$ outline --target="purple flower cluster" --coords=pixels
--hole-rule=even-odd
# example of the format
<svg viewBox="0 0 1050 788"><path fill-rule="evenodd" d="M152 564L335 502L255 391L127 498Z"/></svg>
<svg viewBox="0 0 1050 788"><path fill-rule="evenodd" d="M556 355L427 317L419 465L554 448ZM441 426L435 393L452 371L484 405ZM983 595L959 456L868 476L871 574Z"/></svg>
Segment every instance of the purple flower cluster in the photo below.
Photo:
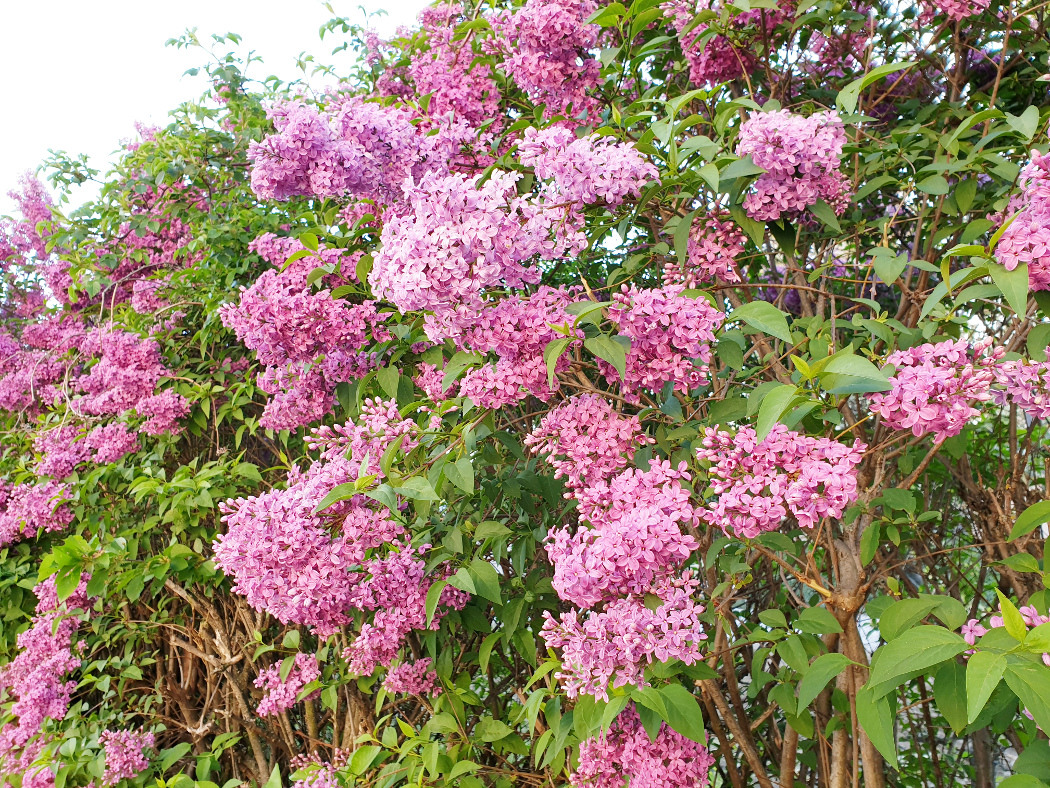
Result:
<svg viewBox="0 0 1050 788"><path fill-rule="evenodd" d="M889 380L892 387L888 392L869 395L871 412L882 417L887 425L898 430L910 430L916 437L932 433L938 442L959 434L973 416L979 413L973 404L990 400L993 396L991 388L996 379L995 365L1005 352L1001 348L989 350L990 342L983 343L972 349L965 340L948 340L935 344L928 343L890 354L886 361L897 369Z"/></svg>
<svg viewBox="0 0 1050 788"><path fill-rule="evenodd" d="M943 14L953 21L961 21L985 11L990 6L990 0L935 0L922 0L922 12L919 19L922 24L927 24L938 15Z"/></svg>
<svg viewBox="0 0 1050 788"><path fill-rule="evenodd" d="M994 250L996 259L1008 270L1015 270L1019 264L1028 264L1030 288L1034 290L1050 290L1050 155L1044 155L1032 150L1031 161L1022 171L1019 181L1021 192L1019 198L1012 201L1008 211L1011 222L1000 238Z"/></svg>
<svg viewBox="0 0 1050 788"><path fill-rule="evenodd" d="M1047 348L1045 362L1032 362L1027 360L1003 361L995 369L996 381L1003 388L993 390L993 399L998 405L1012 403L1034 418L1050 419L1050 348Z"/></svg>
<svg viewBox="0 0 1050 788"><path fill-rule="evenodd" d="M148 768L149 760L142 752L155 747L155 738L152 732L124 730L104 730L98 738L105 751L105 770L102 780L102 786L112 786L123 780L133 779Z"/></svg>
<svg viewBox="0 0 1050 788"><path fill-rule="evenodd" d="M633 788L705 788L709 781L708 772L715 760L703 746L686 738L662 722L655 740L651 740L643 725L635 707L630 704L616 719L608 731L581 743L579 765L570 777L571 788L624 788L628 784Z"/></svg>
<svg viewBox="0 0 1050 788"><path fill-rule="evenodd" d="M714 332L723 322L725 315L702 298L691 298L682 294L683 287L676 285L655 289L642 289L625 285L613 298L613 304L609 309L609 318L617 327L619 335L632 340L626 355L625 373L621 390L626 399L637 401L641 390L660 391L666 383L673 382L676 390L686 393L707 383L712 352L709 343L715 340ZM609 381L619 380L619 373L607 361L599 360L599 366Z"/></svg>
<svg viewBox="0 0 1050 788"><path fill-rule="evenodd" d="M756 165L765 169L744 201L744 208L751 218L765 221L776 220L784 215L795 216L819 200L824 200L840 215L848 204L849 182L839 169L841 153L847 138L841 121L833 112L819 112L807 118L782 110L769 112L753 112L741 126L737 147L738 156L750 156Z"/></svg>
<svg viewBox="0 0 1050 788"><path fill-rule="evenodd" d="M751 539L764 532L778 529L789 514L803 528L813 528L824 517L839 518L858 496L856 469L867 446L857 441L850 447L828 438L815 438L792 431L778 423L761 442L752 427L742 427L734 433L706 427L697 457L713 464L708 470L710 488L716 497L701 511L701 518L729 534Z"/></svg>
<svg viewBox="0 0 1050 788"><path fill-rule="evenodd" d="M383 687L387 692L417 695L426 695L433 696L441 693L441 688L436 686L437 675L431 668L431 658L425 658L412 662L404 663L390 668L383 682Z"/></svg>
<svg viewBox="0 0 1050 788"><path fill-rule="evenodd" d="M264 695L257 708L258 715L262 717L279 714L295 705L299 694L308 684L320 679L321 674L317 659L311 654L299 653L294 656L292 667L285 680L281 679L281 663L276 664L260 672L254 682L254 686L264 690ZM319 696L319 691L308 697Z"/></svg>
<svg viewBox="0 0 1050 788"><path fill-rule="evenodd" d="M501 40L495 45L504 56L502 68L535 103L545 105L547 118L557 115L575 118L598 111L599 103L590 93L600 84L601 63L589 54L596 46L600 29L597 25L583 23L599 6L594 0L527 0L523 7L513 13L503 12L491 19L491 25Z"/></svg>
<svg viewBox="0 0 1050 788"><path fill-rule="evenodd" d="M739 283L741 279L736 267L736 259L745 251L745 237L741 229L723 212L715 212L702 222L695 222L690 230L687 246L686 261L670 260L665 264L663 275L665 285L679 285L685 288L697 288L702 282L723 281L729 283Z"/></svg>

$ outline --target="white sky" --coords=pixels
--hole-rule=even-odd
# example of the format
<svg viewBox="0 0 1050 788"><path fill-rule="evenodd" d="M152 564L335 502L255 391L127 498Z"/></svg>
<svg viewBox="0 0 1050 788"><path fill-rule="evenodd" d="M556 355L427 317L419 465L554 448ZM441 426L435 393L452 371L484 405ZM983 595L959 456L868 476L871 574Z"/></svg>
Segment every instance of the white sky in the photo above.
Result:
<svg viewBox="0 0 1050 788"><path fill-rule="evenodd" d="M102 170L122 139L133 138L135 121L165 126L167 111L205 91L207 78L183 76L186 70L204 63L202 50L177 50L163 44L195 26L202 41L210 41L211 34L237 33L242 36L244 50L252 49L264 59L247 73L258 79L274 74L288 81L299 76L295 59L304 50L324 63L338 40L327 34L322 43L318 28L332 16L318 0L178 0L169 3L146 0L30 0L0 0L0 77L3 81L6 112L0 118L0 214L11 213L15 205L5 196L25 170L35 170L52 149L90 155L93 166ZM361 5L370 11L385 9L388 15L372 23L382 36L390 36L399 25L412 23L429 0L332 0L336 12L362 22Z"/></svg>

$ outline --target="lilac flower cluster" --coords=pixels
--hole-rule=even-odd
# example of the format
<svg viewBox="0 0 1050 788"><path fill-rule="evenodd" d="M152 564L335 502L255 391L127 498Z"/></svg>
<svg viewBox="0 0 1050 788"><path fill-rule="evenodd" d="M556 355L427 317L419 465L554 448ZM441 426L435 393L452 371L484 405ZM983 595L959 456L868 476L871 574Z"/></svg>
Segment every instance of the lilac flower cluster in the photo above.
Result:
<svg viewBox="0 0 1050 788"><path fill-rule="evenodd" d="M690 477L684 464L674 469L669 462L653 461L647 471L625 469L635 448L652 441L642 435L637 417L617 417L605 399L586 394L567 401L546 416L524 440L533 452L548 454L556 476L567 478L568 496L576 497L582 522L575 528L552 528L548 535L547 553L554 568L553 586L561 598L579 607L556 617L546 612L542 635L548 646L562 650L562 668L558 676L571 698L582 692L607 699L609 686L644 685L644 668L656 660L679 659L690 665L700 657L700 642L706 638L698 619L703 607L692 597L699 583L681 569L699 543L681 527L696 527L700 518L684 485ZM646 597L659 599L659 604L646 606Z"/></svg>
<svg viewBox="0 0 1050 788"><path fill-rule="evenodd" d="M1001 405L1012 403L1034 418L1050 419L1050 348L1047 348L1045 362L1032 362L1027 360L1007 361L1001 362L995 369L996 381L1002 388L993 390L993 398L996 403Z"/></svg>
<svg viewBox="0 0 1050 788"><path fill-rule="evenodd" d="M530 395L548 401L559 385L557 377L551 387L542 353L549 342L567 336L573 340L573 346L582 339L582 331L569 329L575 319L566 310L576 293L568 289L542 286L529 296L514 295L474 306L462 304L453 309L445 309L426 317L425 326L428 337L435 343L452 340L457 349L495 355L497 362L466 371L459 383L459 393L481 407L496 408L521 401ZM554 368L562 372L571 362L564 354ZM554 327L569 331L568 336ZM434 383L441 385L440 377Z"/></svg>
<svg viewBox="0 0 1050 788"><path fill-rule="evenodd" d="M281 679L281 663L276 664L260 672L254 682L254 686L264 690L264 695L257 708L258 715L262 717L279 714L295 705L302 690L309 684L320 679L321 674L317 659L311 654L299 653L294 656L293 665L285 680ZM316 697L321 693L317 691L306 699Z"/></svg>
<svg viewBox="0 0 1050 788"><path fill-rule="evenodd" d="M745 251L745 237L741 229L723 212L715 212L702 222L695 222L689 232L686 261L670 260L665 264L663 275L665 285L679 285L685 288L697 288L702 282L721 281L737 284L741 279L736 267L736 259Z"/></svg>
<svg viewBox="0 0 1050 788"><path fill-rule="evenodd" d="M991 387L996 378L995 366L1004 353L1003 349L989 349L991 342L985 342L972 349L965 340L948 340L935 344L928 343L890 354L886 363L896 366L896 370L889 380L892 387L888 392L869 395L871 412L882 417L887 425L897 430L910 430L916 437L933 433L938 442L959 434L973 416L979 413L973 404L992 399Z"/></svg>
<svg viewBox="0 0 1050 788"><path fill-rule="evenodd" d="M686 393L707 383L710 363L712 356L710 344L715 339L714 332L723 322L725 315L700 298L691 298L682 294L682 287L676 285L655 289L642 289L625 285L620 293L614 294L608 316L620 335L632 340L626 355L625 373L621 390L627 400L637 401L641 390L660 391L666 383L673 382L676 390ZM607 361L599 360L599 367L610 381L620 380L619 373Z"/></svg>
<svg viewBox="0 0 1050 788"><path fill-rule="evenodd" d="M749 539L780 527L789 514L801 527L812 528L825 517L839 518L858 496L856 469L867 446L857 441L850 447L828 438L815 438L792 431L778 423L761 442L752 427L741 427L735 434L713 428L705 428L697 457L713 464L708 470L710 490L717 496L701 511L702 519L729 534Z"/></svg>
<svg viewBox="0 0 1050 788"><path fill-rule="evenodd" d="M385 341L390 336L382 326L384 318L371 300L358 304L334 298L330 290L312 291L307 278L315 265L345 263L343 251L336 249L321 249L318 253L321 259L301 258L281 270L267 270L250 287L242 288L239 301L220 307L220 318L266 367L259 379L260 388L273 396L266 405L261 423L270 429L293 429L321 418L332 409L337 384L358 377L375 365L374 355L362 351L367 344ZM279 265L302 247L298 242L266 234L254 241L254 248L271 263Z"/></svg>
<svg viewBox="0 0 1050 788"><path fill-rule="evenodd" d="M0 729L0 763L4 764L4 776L22 775L22 786L39 785L45 787L52 776L46 765L40 771L36 762L46 741L42 731L47 720L62 720L68 711L71 695L77 685L76 681L64 680L65 675L79 667L81 660L74 652L73 638L80 625L79 614L89 607L86 592L87 577L83 576L77 589L62 603L58 603L54 576L34 587L38 602L30 627L17 637L18 655L0 670L0 690L14 700L9 717Z"/></svg>
<svg viewBox="0 0 1050 788"><path fill-rule="evenodd" d="M776 220L784 215L795 216L819 200L824 200L840 215L848 204L849 182L839 169L841 153L847 138L841 121L833 112L819 112L807 118L782 110L769 112L753 112L741 126L737 147L738 156L750 156L756 165L765 169L744 201L744 208L751 218L764 221Z"/></svg>
<svg viewBox="0 0 1050 788"><path fill-rule="evenodd" d="M943 14L953 21L962 21L970 17L981 13L989 8L990 0L938 0L934 2L930 0L922 0L922 12L919 19L922 24L927 24L938 15Z"/></svg>
<svg viewBox="0 0 1050 788"><path fill-rule="evenodd" d="M45 480L35 485L26 483L10 486L0 481L0 547L34 536L42 532L64 531L74 519L72 511L64 501L70 494L69 487L51 480Z"/></svg>
<svg viewBox="0 0 1050 788"><path fill-rule="evenodd" d="M600 108L597 100L590 94L600 83L601 63L589 54L598 42L599 26L583 23L599 6L594 0L527 0L523 7L513 13L503 12L491 18L491 24L499 39L496 47L504 56L502 68L535 103L545 105L547 118L559 115L576 119L585 113L589 116Z"/></svg>
<svg viewBox="0 0 1050 788"><path fill-rule="evenodd" d="M383 687L387 692L417 695L426 695L433 696L441 693L441 688L436 686L437 675L431 668L431 658L424 658L413 662L407 662L390 668L383 682Z"/></svg>
<svg viewBox="0 0 1050 788"><path fill-rule="evenodd" d="M534 453L548 455L547 462L554 470L554 478L564 478L571 490L578 491L592 486L626 468L635 450L654 441L642 432L638 416L622 416L616 413L606 399L590 394L573 397L548 413L524 439L524 443Z"/></svg>
<svg viewBox="0 0 1050 788"><path fill-rule="evenodd" d="M1031 161L1022 171L1019 181L1021 193L1018 199L1011 201L1007 217L1012 221L1000 238L994 250L995 258L1008 270L1015 270L1019 264L1028 264L1030 288L1034 290L1050 290L1050 155L1044 155L1032 150Z"/></svg>
<svg viewBox="0 0 1050 788"><path fill-rule="evenodd" d="M709 781L708 773L715 760L703 746L686 738L662 722L655 740L651 740L643 725L635 707L630 704L616 719L608 731L581 743L579 765L570 777L571 788L624 788L628 784L633 788L705 788Z"/></svg>
<svg viewBox="0 0 1050 788"><path fill-rule="evenodd" d="M142 754L144 750L152 749L155 745L155 735L150 732L125 730L122 731L104 730L98 738L105 751L105 770L102 780L103 786L112 786L123 780L133 779L148 768L150 760Z"/></svg>

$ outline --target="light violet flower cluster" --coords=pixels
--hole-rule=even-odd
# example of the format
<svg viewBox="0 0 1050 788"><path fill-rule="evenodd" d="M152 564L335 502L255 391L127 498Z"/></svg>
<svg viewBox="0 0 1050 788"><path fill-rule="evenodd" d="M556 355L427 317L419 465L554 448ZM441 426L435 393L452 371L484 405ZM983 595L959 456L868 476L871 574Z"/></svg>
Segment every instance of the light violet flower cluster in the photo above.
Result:
<svg viewBox="0 0 1050 788"><path fill-rule="evenodd" d="M262 717L276 715L294 706L298 701L298 695L310 683L320 679L321 673L317 660L312 654L298 653L294 658L291 670L285 680L281 680L281 663L276 664L260 672L254 682L255 687L264 690L264 695L257 708L258 715ZM319 696L319 691L307 697L307 699Z"/></svg>
<svg viewBox="0 0 1050 788"><path fill-rule="evenodd" d="M626 469L635 448L652 441L642 434L637 417L621 418L597 395L583 395L567 401L546 416L524 441L533 452L547 454L557 477L566 477L569 495L578 501L581 523L575 528L553 528L548 535L547 553L554 568L553 586L561 598L579 607L556 618L546 611L542 635L549 647L562 649L562 668L558 676L571 698L582 692L607 699L609 686L645 685L644 669L655 661L678 659L690 665L700 657L700 644L706 637L698 620L703 608L693 597L699 582L680 570L699 543L681 529L699 524L698 511L689 503L690 493L683 485L691 479L684 464L674 469L669 462L653 461L648 470Z"/></svg>
<svg viewBox="0 0 1050 788"><path fill-rule="evenodd" d="M554 478L565 478L570 490L577 491L594 485L627 467L636 449L655 441L642 432L638 416L623 416L615 412L608 401L597 395L588 394L575 397L563 403L548 413L524 439L524 443L534 453L548 455L547 462L554 470Z"/></svg>
<svg viewBox="0 0 1050 788"><path fill-rule="evenodd" d="M1012 403L1034 418L1050 419L1050 348L1047 348L1045 362L1034 362L1026 360L1002 361L995 369L996 381L1003 388L993 390L993 398L996 403L1001 405Z"/></svg>
<svg viewBox="0 0 1050 788"><path fill-rule="evenodd" d="M504 57L502 68L534 103L546 105L546 117L561 115L570 118L578 118L585 113L589 116L600 108L597 100L590 94L600 83L601 63L589 54L597 45L600 27L583 23L599 6L594 0L527 0L523 7L513 13L503 12L491 18L491 25L499 38L494 46Z"/></svg>
<svg viewBox="0 0 1050 788"><path fill-rule="evenodd" d="M98 738L105 751L105 770L102 780L103 786L112 786L123 780L133 779L148 768L149 761L142 751L152 749L155 745L155 738L152 732L124 730L104 730Z"/></svg>
<svg viewBox="0 0 1050 788"><path fill-rule="evenodd" d="M990 342L985 342L972 349L965 340L948 340L935 344L928 343L890 354L886 361L897 369L889 381L892 387L888 392L869 395L871 412L882 417L887 425L898 430L910 430L916 437L932 433L938 442L959 434L973 416L979 413L974 404L990 400L993 396L991 388L996 378L995 365L1005 352L1000 348L989 350Z"/></svg>
<svg viewBox="0 0 1050 788"><path fill-rule="evenodd" d="M621 390L626 399L637 402L642 389L659 392L667 382L673 382L675 390L687 393L707 383L710 363L712 356L710 344L715 338L714 333L726 316L702 298L691 298L682 294L683 287L674 285L656 289L641 289L625 286L613 298L613 304L609 308L609 317L620 335L631 340L630 347L626 354L626 368ZM620 380L619 373L607 361L599 360L599 367L610 382Z"/></svg>
<svg viewBox="0 0 1050 788"><path fill-rule="evenodd" d="M1031 154L1031 161L1022 171L1019 181L1021 192L1019 199L1013 200L1007 214L1012 221L1000 238L994 250L995 258L1008 270L1015 270L1019 264L1028 264L1030 289L1035 290L1050 290L1050 157L1033 150Z"/></svg>
<svg viewBox="0 0 1050 788"><path fill-rule="evenodd" d="M736 151L741 157L750 155L756 165L766 170L757 180L744 201L744 208L751 218L764 221L776 220L784 215L795 216L819 200L824 200L840 215L848 204L849 182L839 169L841 154L847 139L841 120L833 112L819 112L807 118L782 110L768 112L752 112L741 127Z"/></svg>
<svg viewBox="0 0 1050 788"><path fill-rule="evenodd" d="M4 776L23 775L23 785L48 785L44 777L52 776L46 765L40 773L34 764L46 742L42 732L47 720L63 720L68 710L72 693L78 685L76 681L64 679L65 675L79 668L81 660L74 652L73 638L80 625L78 615L89 608L86 587L88 578L84 575L77 589L62 603L58 602L54 576L34 587L38 602L30 627L17 637L18 655L0 670L0 690L15 702L10 709L10 718L0 729L0 763L4 764Z"/></svg>
<svg viewBox="0 0 1050 788"><path fill-rule="evenodd" d="M546 402L560 385L556 377L551 387L543 356L544 348L553 340L566 337L554 327L570 331L574 347L582 337L582 331L569 329L575 319L566 310L576 292L568 289L542 286L529 296L514 295L477 306L460 305L454 309L446 309L426 317L425 326L428 337L436 343L451 339L457 349L496 356L496 362L468 370L459 381L459 393L481 407L496 408L516 403L532 395ZM555 372L565 370L571 362L566 353L556 363ZM443 375L435 379L434 385L440 386Z"/></svg>
<svg viewBox="0 0 1050 788"><path fill-rule="evenodd" d="M27 483L8 486L0 480L0 546L5 546L25 538L30 538L42 532L64 531L74 519L73 513L67 504L62 502L70 496L70 490L66 485L50 480L45 480L35 485Z"/></svg>
<svg viewBox="0 0 1050 788"><path fill-rule="evenodd" d="M608 731L581 743L579 765L570 778L571 788L624 788L628 784L633 788L705 788L709 781L708 773L715 760L701 745L686 738L672 729L665 723L661 723L655 742L650 740L634 705L629 705L616 719Z"/></svg>
<svg viewBox="0 0 1050 788"><path fill-rule="evenodd" d="M390 668L383 682L383 688L388 692L415 695L426 695L433 696L441 693L441 688L436 686L437 675L431 668L432 662L430 658L425 658L412 662L407 662Z"/></svg>
<svg viewBox="0 0 1050 788"><path fill-rule="evenodd" d="M669 259L665 265L663 276L665 285L678 285L685 288L695 288L705 282L720 281L735 283L742 281L735 265L736 259L745 251L745 236L738 226L723 212L716 212L702 221L694 222L689 234L686 261Z"/></svg>
<svg viewBox="0 0 1050 788"><path fill-rule="evenodd" d="M760 442L753 427L742 427L733 433L712 428L705 428L697 457L712 464L708 471L710 488L715 496L701 512L702 519L729 534L749 539L780 527L789 515L803 528L812 528L824 518L839 518L858 497L856 469L867 446L857 441L850 447L833 440L802 435L779 424Z"/></svg>

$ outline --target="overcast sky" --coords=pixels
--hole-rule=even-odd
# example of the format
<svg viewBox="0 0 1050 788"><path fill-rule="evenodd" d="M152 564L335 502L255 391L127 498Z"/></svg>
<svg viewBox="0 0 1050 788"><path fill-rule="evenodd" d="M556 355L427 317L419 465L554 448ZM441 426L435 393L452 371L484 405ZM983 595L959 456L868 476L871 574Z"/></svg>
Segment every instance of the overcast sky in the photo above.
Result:
<svg viewBox="0 0 1050 788"><path fill-rule="evenodd" d="M318 29L331 16L319 0L178 0L174 2L149 2L145 0L38 0L34 2L0 1L0 73L4 82L5 110L0 120L0 214L12 212L13 205L6 195L23 172L36 169L51 149L88 154L101 170L122 139L133 137L135 121L164 126L168 110L204 91L205 78L182 76L186 70L202 63L201 50L176 50L163 44L192 26L203 41L215 33L235 32L243 37L245 50L254 49L266 62L249 73L259 79L273 73L287 80L297 77L296 58L303 50L323 60L333 47L331 36L319 40ZM389 15L372 25L385 37L400 25L412 23L428 0L333 0L336 12L362 20L359 4L371 11L385 9Z"/></svg>

